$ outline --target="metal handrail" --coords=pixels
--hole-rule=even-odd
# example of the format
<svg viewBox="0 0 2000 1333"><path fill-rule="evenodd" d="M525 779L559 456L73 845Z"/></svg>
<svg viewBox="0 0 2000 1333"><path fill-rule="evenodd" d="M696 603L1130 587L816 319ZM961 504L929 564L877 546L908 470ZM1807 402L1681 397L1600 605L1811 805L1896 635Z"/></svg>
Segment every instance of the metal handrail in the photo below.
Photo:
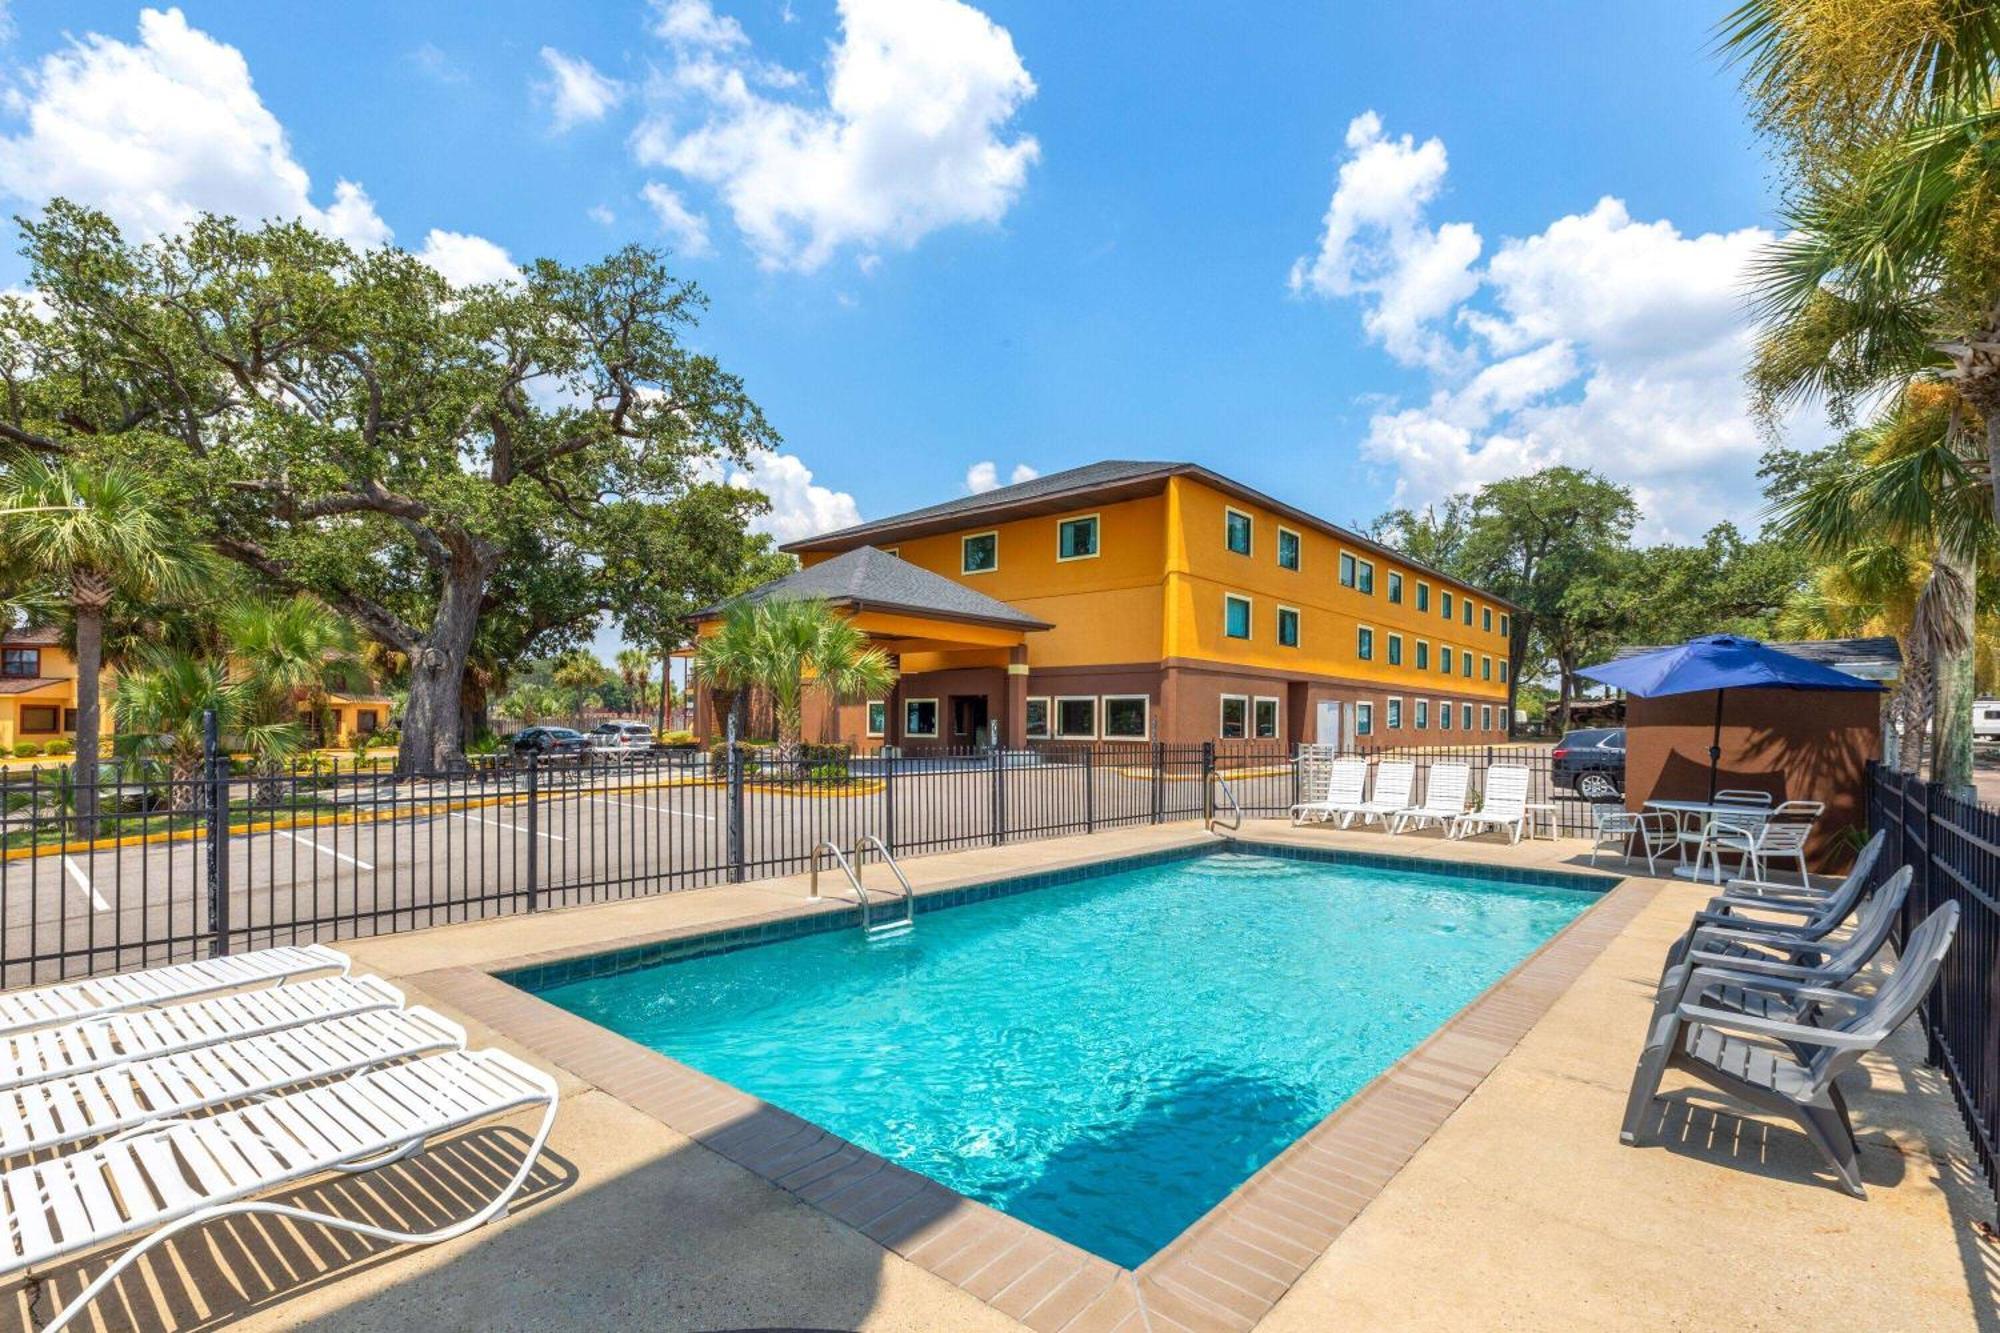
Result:
<svg viewBox="0 0 2000 1333"><path fill-rule="evenodd" d="M901 922L892 921L879 926L870 923L868 905L863 901L863 927L868 931L892 929L900 927L913 928L915 904L913 889L893 855L879 836L870 834L858 837L853 849L854 862L859 865L862 851L872 844L891 870L902 891L905 912Z"/></svg>
<svg viewBox="0 0 2000 1333"><path fill-rule="evenodd" d="M1219 788L1233 815L1233 822L1225 826L1231 831L1239 830L1243 819L1243 812L1239 802L1228 782L1219 772L1211 771L1210 776L1212 786L1209 797L1209 808L1205 825L1212 833L1218 822L1214 797L1214 789Z"/></svg>
<svg viewBox="0 0 2000 1333"><path fill-rule="evenodd" d="M855 890L863 912L865 922L867 907L865 890L852 864L836 843L830 840L823 840L814 847L811 858L809 898L820 899L819 880L822 852L829 852L840 867Z"/></svg>

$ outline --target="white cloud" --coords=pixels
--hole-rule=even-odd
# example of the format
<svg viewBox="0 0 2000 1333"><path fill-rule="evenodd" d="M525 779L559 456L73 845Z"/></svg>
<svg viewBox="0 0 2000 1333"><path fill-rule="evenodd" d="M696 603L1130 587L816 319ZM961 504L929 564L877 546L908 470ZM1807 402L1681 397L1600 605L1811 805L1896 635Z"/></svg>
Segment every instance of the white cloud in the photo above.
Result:
<svg viewBox="0 0 2000 1333"><path fill-rule="evenodd" d="M1355 120L1317 254L1293 265L1292 286L1302 293L1358 300L1367 333L1396 359L1428 367L1433 385L1422 403L1391 401L1373 413L1362 453L1395 471L1397 502L1420 504L1553 463L1592 468L1631 488L1647 516L1646 538L1688 540L1720 520L1753 522L1761 501L1754 474L1761 446L1741 381L1755 338L1741 299L1749 264L1773 234L1756 227L1687 237L1666 220L1636 221L1622 202L1606 197L1588 211L1559 218L1535 235L1504 241L1482 269L1475 262L1484 244L1471 224L1432 224L1428 212L1444 183L1446 156L1439 141L1389 140L1372 112Z"/></svg>
<svg viewBox="0 0 2000 1333"><path fill-rule="evenodd" d="M772 501L770 511L751 520L750 528L773 535L783 543L859 524L862 516L853 495L813 483L814 473L795 455L762 450L755 452L746 466L729 465L720 472L729 486L761 491Z"/></svg>
<svg viewBox="0 0 2000 1333"><path fill-rule="evenodd" d="M613 226L617 219L613 210L604 204L598 204L590 206L586 211L587 217L605 227Z"/></svg>
<svg viewBox="0 0 2000 1333"><path fill-rule="evenodd" d="M231 214L247 221L291 217L359 245L382 245L392 235L360 184L338 180L329 207L314 203L308 174L294 157L281 125L260 100L241 52L189 26L179 9L143 10L139 17L137 45L89 33L24 72L5 102L11 117L25 122L18 133L0 137L0 192L36 206L58 194L102 209L123 227L148 237L172 231L202 210Z"/></svg>
<svg viewBox="0 0 2000 1333"><path fill-rule="evenodd" d="M417 256L456 286L513 283L521 277L520 270L503 247L480 236L432 228Z"/></svg>
<svg viewBox="0 0 2000 1333"><path fill-rule="evenodd" d="M683 256L700 257L714 253L706 217L690 209L675 190L661 182L649 182L641 189L641 197L651 208L660 227Z"/></svg>
<svg viewBox="0 0 2000 1333"><path fill-rule="evenodd" d="M425 41L408 53L407 59L419 72L441 84L448 85L462 85L469 82L470 75L443 50L434 43Z"/></svg>
<svg viewBox="0 0 2000 1333"><path fill-rule="evenodd" d="M998 489L1000 485L998 466L993 460L978 461L970 466L965 474L964 485L969 494L982 494ZM1017 484L1034 479L1040 475L1038 470L1025 463L1017 463L1009 475L1008 484Z"/></svg>
<svg viewBox="0 0 2000 1333"><path fill-rule="evenodd" d="M599 121L624 100L627 90L624 84L602 74L585 58L566 54L544 45L538 53L550 76L537 88L550 104L553 131L562 133L578 125Z"/></svg>
<svg viewBox="0 0 2000 1333"><path fill-rule="evenodd" d="M644 165L669 169L714 190L761 263L771 268L817 269L841 249L909 248L933 231L957 224L998 222L1017 199L1040 149L1032 135L1009 133L1011 120L1036 90L1008 32L980 11L956 0L840 0L841 32L828 53L824 100L799 95L800 75L757 60L739 23L716 15L706 0L670 0L660 5L656 31L668 44L672 63L649 87L650 111L633 135L633 152Z"/></svg>

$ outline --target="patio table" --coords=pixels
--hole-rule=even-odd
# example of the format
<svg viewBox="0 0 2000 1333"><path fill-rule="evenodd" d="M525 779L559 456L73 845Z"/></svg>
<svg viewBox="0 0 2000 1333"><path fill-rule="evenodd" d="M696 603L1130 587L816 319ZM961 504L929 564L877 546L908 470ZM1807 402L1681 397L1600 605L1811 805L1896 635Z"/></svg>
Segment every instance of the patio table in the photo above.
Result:
<svg viewBox="0 0 2000 1333"><path fill-rule="evenodd" d="M1771 816L1773 808L1733 803L1678 800L1647 800L1642 808L1673 814L1682 833L1680 854L1683 863L1674 869L1675 876L1691 879L1700 878L1699 865L1691 867L1685 863L1685 848L1689 823L1691 818L1699 824L1699 832L1704 834L1717 816L1728 815L1732 822L1762 822ZM1715 868L1715 883L1720 884L1723 878L1718 856Z"/></svg>

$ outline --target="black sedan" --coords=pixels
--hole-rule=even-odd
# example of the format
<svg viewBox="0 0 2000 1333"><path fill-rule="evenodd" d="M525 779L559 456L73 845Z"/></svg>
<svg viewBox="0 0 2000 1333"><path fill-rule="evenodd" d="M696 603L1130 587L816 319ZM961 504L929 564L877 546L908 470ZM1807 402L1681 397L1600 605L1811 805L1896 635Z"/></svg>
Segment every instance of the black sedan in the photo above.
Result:
<svg viewBox="0 0 2000 1333"><path fill-rule="evenodd" d="M537 725L525 728L513 736L511 744L512 751L519 756L532 753L551 757L560 756L579 757L587 750L588 740L582 733L567 727Z"/></svg>
<svg viewBox="0 0 2000 1333"><path fill-rule="evenodd" d="M1585 799L1596 801L1618 799L1622 794L1625 778L1626 733L1623 728L1577 730L1565 734L1552 751L1551 775L1556 787L1568 790Z"/></svg>

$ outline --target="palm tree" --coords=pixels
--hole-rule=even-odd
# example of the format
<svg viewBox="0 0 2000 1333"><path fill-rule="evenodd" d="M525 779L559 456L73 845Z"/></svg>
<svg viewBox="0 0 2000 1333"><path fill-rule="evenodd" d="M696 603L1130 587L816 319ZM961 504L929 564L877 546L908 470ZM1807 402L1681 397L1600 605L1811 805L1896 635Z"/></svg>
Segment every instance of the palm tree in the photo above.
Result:
<svg viewBox="0 0 2000 1333"><path fill-rule="evenodd" d="M313 598L300 595L280 601L245 599L225 608L220 619L221 635L227 651L256 693L253 712L258 723L294 722L301 700L316 723L325 715L331 690L351 685L360 672L354 633L343 618Z"/></svg>
<svg viewBox="0 0 2000 1333"><path fill-rule="evenodd" d="M754 602L740 600L730 605L718 629L697 643L696 665L704 681L725 690L763 689L770 697L777 727L778 759L786 763L797 757L802 739L804 702L809 690L823 691L834 703L883 694L893 687L897 672L886 654L870 644L866 634L820 600L799 599Z"/></svg>
<svg viewBox="0 0 2000 1333"><path fill-rule="evenodd" d="M627 647L619 650L615 657L616 669L627 694L628 706L634 711L642 710L647 700L650 671L652 659L650 654L639 648Z"/></svg>
<svg viewBox="0 0 2000 1333"><path fill-rule="evenodd" d="M170 801L174 809L191 810L203 807L200 778L205 757L204 730L206 713L213 710L220 730L250 750L263 767L278 764L294 753L301 733L295 722L267 722L256 720L262 689L254 679L234 679L225 661L162 647L145 654L135 668L120 675L113 693L121 746L140 757L164 764L172 783Z"/></svg>
<svg viewBox="0 0 2000 1333"><path fill-rule="evenodd" d="M601 662L587 650L577 650L566 654L556 663L551 672L551 679L555 686L570 692L574 706L572 712L573 719L580 726L589 694L607 680L609 674Z"/></svg>
<svg viewBox="0 0 2000 1333"><path fill-rule="evenodd" d="M191 543L175 532L167 514L139 477L118 467L94 467L71 460L47 462L31 458L13 464L0 495L0 514L0 540L7 562L61 593L75 619L77 676L77 747L71 775L79 833L88 837L96 815L99 756L100 683L105 615L114 601L169 600L186 595L206 575L206 562Z"/></svg>

